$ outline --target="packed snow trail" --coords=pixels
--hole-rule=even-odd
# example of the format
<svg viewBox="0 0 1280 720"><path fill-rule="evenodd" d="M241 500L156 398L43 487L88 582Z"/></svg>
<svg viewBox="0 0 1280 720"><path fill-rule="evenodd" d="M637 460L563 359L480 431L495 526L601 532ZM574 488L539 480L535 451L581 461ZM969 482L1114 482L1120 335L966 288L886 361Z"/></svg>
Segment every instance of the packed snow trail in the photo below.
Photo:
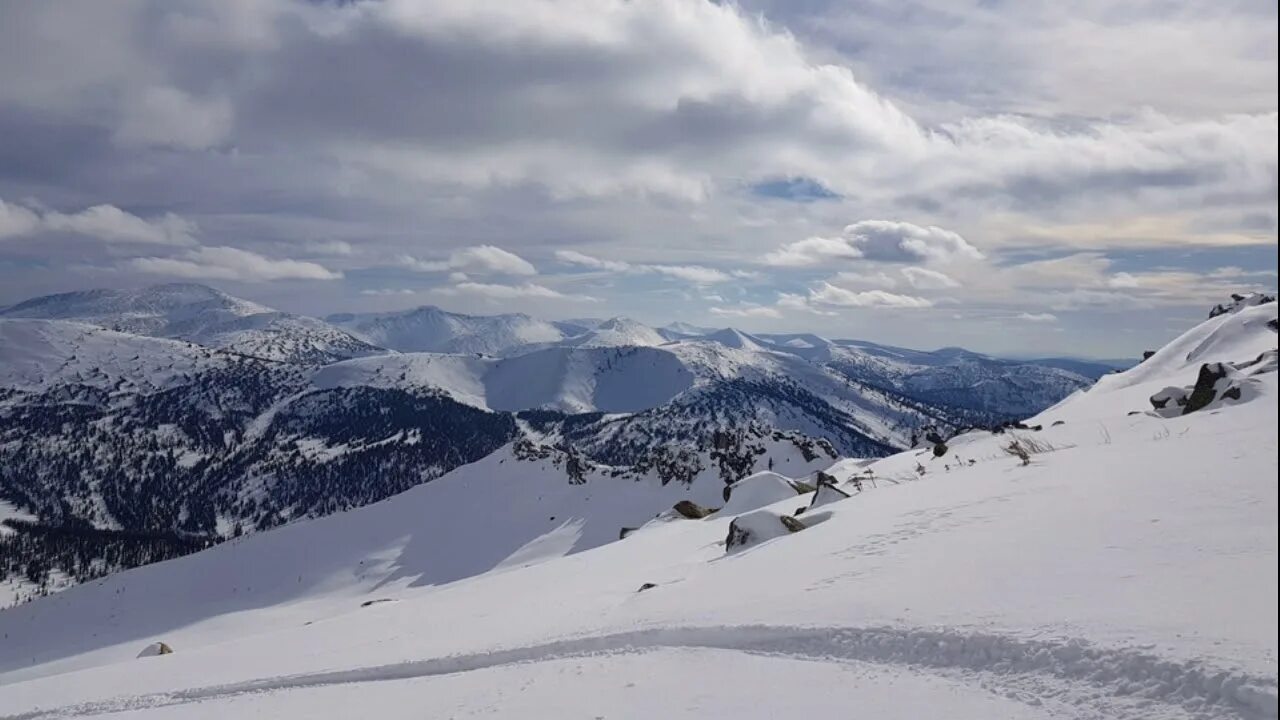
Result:
<svg viewBox="0 0 1280 720"><path fill-rule="evenodd" d="M1078 717L1145 718L1240 718L1258 720L1277 717L1277 694L1274 680L1210 667L1196 662L1174 662L1138 650L1097 648L1082 640L1048 641L930 629L825 627L754 626L682 627L633 631L558 641L524 647L351 669L282 676L169 692L123 697L2 716L0 720L36 720L97 715L218 700L246 694L306 689L332 685L393 681L470 672L507 665L544 662L572 657L640 652L671 648L717 649L830 662L859 662L938 671L980 686L997 694L1037 705L1049 697Z"/></svg>

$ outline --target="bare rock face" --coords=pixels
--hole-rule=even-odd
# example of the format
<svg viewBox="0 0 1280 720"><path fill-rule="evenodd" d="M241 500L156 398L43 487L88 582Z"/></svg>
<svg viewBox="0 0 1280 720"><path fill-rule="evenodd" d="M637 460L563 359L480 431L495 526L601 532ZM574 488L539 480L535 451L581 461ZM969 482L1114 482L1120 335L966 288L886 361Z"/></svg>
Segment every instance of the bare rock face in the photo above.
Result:
<svg viewBox="0 0 1280 720"><path fill-rule="evenodd" d="M717 510L705 508L688 500L683 500L676 503L673 508L676 512L685 518L692 519L702 519L712 514Z"/></svg>
<svg viewBox="0 0 1280 720"><path fill-rule="evenodd" d="M1197 380L1186 400L1183 410L1184 415L1203 409L1218 398L1219 392L1225 392L1230 388L1218 388L1219 381L1226 379L1229 371L1227 365L1223 363L1205 363L1200 369Z"/></svg>

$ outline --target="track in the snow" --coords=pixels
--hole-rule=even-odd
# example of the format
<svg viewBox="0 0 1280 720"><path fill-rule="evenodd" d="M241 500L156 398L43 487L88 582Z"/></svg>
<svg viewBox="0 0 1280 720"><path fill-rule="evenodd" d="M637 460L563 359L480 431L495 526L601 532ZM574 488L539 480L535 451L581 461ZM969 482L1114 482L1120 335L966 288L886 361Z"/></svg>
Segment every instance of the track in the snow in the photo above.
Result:
<svg viewBox="0 0 1280 720"><path fill-rule="evenodd" d="M162 693L115 698L3 716L0 720L40 720L159 708L250 694L345 684L403 680L468 672L521 663L541 662L586 655L635 652L674 648L706 648L836 662L863 662L926 669L971 681L999 694L1034 703L1045 697L1079 717L1140 718L1226 718L1262 720L1277 717L1277 680L1215 669L1196 662L1174 662L1140 651L1097 648L1081 641L1056 642L1016 639L997 635L900 628L808 628L777 626L723 626L652 629L564 640L533 646L360 668L276 677Z"/></svg>

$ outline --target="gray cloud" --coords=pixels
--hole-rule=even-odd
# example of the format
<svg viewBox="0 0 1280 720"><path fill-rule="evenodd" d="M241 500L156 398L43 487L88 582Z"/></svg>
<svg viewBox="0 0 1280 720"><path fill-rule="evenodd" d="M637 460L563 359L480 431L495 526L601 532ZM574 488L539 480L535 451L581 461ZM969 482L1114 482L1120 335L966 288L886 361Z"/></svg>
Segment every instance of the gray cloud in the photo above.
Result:
<svg viewBox="0 0 1280 720"><path fill-rule="evenodd" d="M946 262L954 258L982 259L983 254L957 233L934 226L920 226L906 222L882 220L864 220L846 226L838 238L813 237L787 244L761 258L767 264L785 266L806 266L817 265L833 260L859 260L900 263L917 262Z"/></svg>
<svg viewBox="0 0 1280 720"><path fill-rule="evenodd" d="M874 261L923 268L959 284L894 268L879 285L830 284L855 293L876 290L951 291L963 302L1021 304L1032 287L1070 293L1034 269L1007 273L1008 253L1034 248L1050 256L1168 246L1242 248L1274 245L1276 188L1275 7L1241 2L1082 2L1065 11L1060 4L874 0L714 3L680 0L602 3L594 12L532 1L386 0L360 3L180 0L0 4L0 235L0 303L93 281L121 284L168 276L230 278L232 261L207 254L223 248L320 269L290 271L299 288L274 298L307 313L394 299L361 291L451 280L443 287L460 309L537 306L536 290L458 289L463 283L523 289L484 277L540 270L538 286L559 294L599 297L612 313L683 313L678 296L656 294L663 278L717 286L721 309L765 307L789 323L843 306L777 305L778 295L806 298L818 279ZM819 204L760 196L751 189L778 178L803 178L833 195ZM576 287L554 277L575 247L601 258L643 258L619 268L573 261ZM453 255L488 245L529 265L458 261ZM744 278L744 267L770 256L767 275ZM62 270L70 257L113 273ZM984 290L983 274L999 278L1002 295ZM834 233L855 218L891 218L907 222L866 221ZM773 316L758 310L743 320L767 322ZM1136 278L1155 268L1125 267ZM1180 296L1166 287L1158 304Z"/></svg>

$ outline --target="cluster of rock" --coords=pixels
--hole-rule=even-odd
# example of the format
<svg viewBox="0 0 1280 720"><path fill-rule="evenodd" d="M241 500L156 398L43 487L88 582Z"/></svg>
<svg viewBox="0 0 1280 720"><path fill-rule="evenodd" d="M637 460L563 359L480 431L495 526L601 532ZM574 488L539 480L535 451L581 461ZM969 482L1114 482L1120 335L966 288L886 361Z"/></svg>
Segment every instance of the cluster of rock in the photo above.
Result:
<svg viewBox="0 0 1280 720"><path fill-rule="evenodd" d="M1255 293L1246 294L1232 293L1231 302L1215 305L1208 314L1210 319L1221 315L1234 313L1246 308L1276 302L1276 297L1262 293Z"/></svg>
<svg viewBox="0 0 1280 720"><path fill-rule="evenodd" d="M737 515L730 523L725 541L726 551L732 553L759 543L806 529L807 525L795 516L851 496L839 488L835 477L824 472L817 472L814 485L770 472L763 472L754 474L727 487L725 493L726 504L721 508L708 508L688 500L683 500L675 504L671 510L659 516L659 520L701 520L716 514ZM766 507L787 498L811 494L809 505L798 508L791 516ZM618 534L622 539L635 532L636 528L623 527Z"/></svg>
<svg viewBox="0 0 1280 720"><path fill-rule="evenodd" d="M1218 407L1229 401L1240 402L1253 392L1250 386L1254 376L1277 371L1277 350L1264 352L1252 361L1240 363L1207 363L1201 366L1195 385L1186 387L1167 387L1152 395L1150 401L1156 413L1164 417L1175 417Z"/></svg>

